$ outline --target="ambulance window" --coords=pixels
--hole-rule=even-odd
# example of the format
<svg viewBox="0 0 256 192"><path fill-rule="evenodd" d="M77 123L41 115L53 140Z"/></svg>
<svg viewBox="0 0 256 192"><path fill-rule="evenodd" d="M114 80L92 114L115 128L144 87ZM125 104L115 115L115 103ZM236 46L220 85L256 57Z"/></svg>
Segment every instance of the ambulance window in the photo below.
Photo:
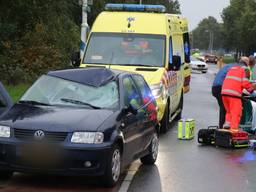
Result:
<svg viewBox="0 0 256 192"><path fill-rule="evenodd" d="M172 63L173 51L172 41L172 37L170 35L169 44L169 63Z"/></svg>
<svg viewBox="0 0 256 192"><path fill-rule="evenodd" d="M162 67L165 65L166 41L166 37L163 35L146 34L112 33L92 33L84 56L83 63L90 64L104 64L134 66Z"/></svg>
<svg viewBox="0 0 256 192"><path fill-rule="evenodd" d="M184 33L183 35L184 49L184 55L185 61L186 63L190 63L190 46L189 33Z"/></svg>

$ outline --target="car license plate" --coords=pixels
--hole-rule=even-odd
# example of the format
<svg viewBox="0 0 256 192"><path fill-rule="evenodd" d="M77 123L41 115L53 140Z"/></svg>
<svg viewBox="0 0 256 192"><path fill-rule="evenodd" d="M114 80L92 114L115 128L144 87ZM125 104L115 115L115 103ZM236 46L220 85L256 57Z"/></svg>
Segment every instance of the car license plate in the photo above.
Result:
<svg viewBox="0 0 256 192"><path fill-rule="evenodd" d="M32 144L30 145L26 145L21 147L17 149L16 153L19 158L21 161L21 163L26 165L29 166L41 168L46 168L54 166L58 164L59 160L59 156L58 152L55 147L54 147L47 145L36 144Z"/></svg>

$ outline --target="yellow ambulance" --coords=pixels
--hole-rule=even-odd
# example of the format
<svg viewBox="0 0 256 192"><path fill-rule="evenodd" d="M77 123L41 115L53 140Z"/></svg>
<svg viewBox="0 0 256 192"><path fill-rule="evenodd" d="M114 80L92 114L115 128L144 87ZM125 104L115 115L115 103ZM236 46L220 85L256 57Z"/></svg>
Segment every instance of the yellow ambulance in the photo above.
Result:
<svg viewBox="0 0 256 192"><path fill-rule="evenodd" d="M190 47L187 20L179 15L165 13L165 7L161 5L114 4L107 4L104 11L99 14L92 27L82 61L80 67L104 67L135 72L143 75L150 87L157 102L158 110L158 119L161 124L161 131L166 132L170 121L181 118L183 103L183 94L189 90L190 69L188 64L190 61Z"/></svg>

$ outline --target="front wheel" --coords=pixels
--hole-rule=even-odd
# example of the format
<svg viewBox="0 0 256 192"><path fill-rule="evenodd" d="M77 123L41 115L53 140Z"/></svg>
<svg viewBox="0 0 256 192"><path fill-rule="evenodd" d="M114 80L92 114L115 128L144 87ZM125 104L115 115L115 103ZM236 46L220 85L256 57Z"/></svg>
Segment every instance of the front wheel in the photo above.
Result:
<svg viewBox="0 0 256 192"><path fill-rule="evenodd" d="M114 145L114 146L111 151L110 156L109 158L108 158L106 171L103 179L106 187L113 187L118 181L120 176L121 170L121 161L122 157L120 148L118 145Z"/></svg>
<svg viewBox="0 0 256 192"><path fill-rule="evenodd" d="M157 133L154 133L151 143L149 146L149 154L145 156L140 159L143 164L149 165L153 165L157 159L158 153L159 140L158 139Z"/></svg>

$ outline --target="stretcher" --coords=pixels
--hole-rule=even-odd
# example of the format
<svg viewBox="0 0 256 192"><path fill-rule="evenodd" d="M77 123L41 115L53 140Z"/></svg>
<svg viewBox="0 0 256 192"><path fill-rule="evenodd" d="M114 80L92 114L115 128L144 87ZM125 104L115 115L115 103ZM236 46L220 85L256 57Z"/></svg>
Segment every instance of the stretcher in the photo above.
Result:
<svg viewBox="0 0 256 192"><path fill-rule="evenodd" d="M232 147L237 148L248 147L249 145L249 135L247 132L240 130L237 132L231 131L233 130L221 129L217 129L215 132L215 146L225 147L230 148Z"/></svg>

